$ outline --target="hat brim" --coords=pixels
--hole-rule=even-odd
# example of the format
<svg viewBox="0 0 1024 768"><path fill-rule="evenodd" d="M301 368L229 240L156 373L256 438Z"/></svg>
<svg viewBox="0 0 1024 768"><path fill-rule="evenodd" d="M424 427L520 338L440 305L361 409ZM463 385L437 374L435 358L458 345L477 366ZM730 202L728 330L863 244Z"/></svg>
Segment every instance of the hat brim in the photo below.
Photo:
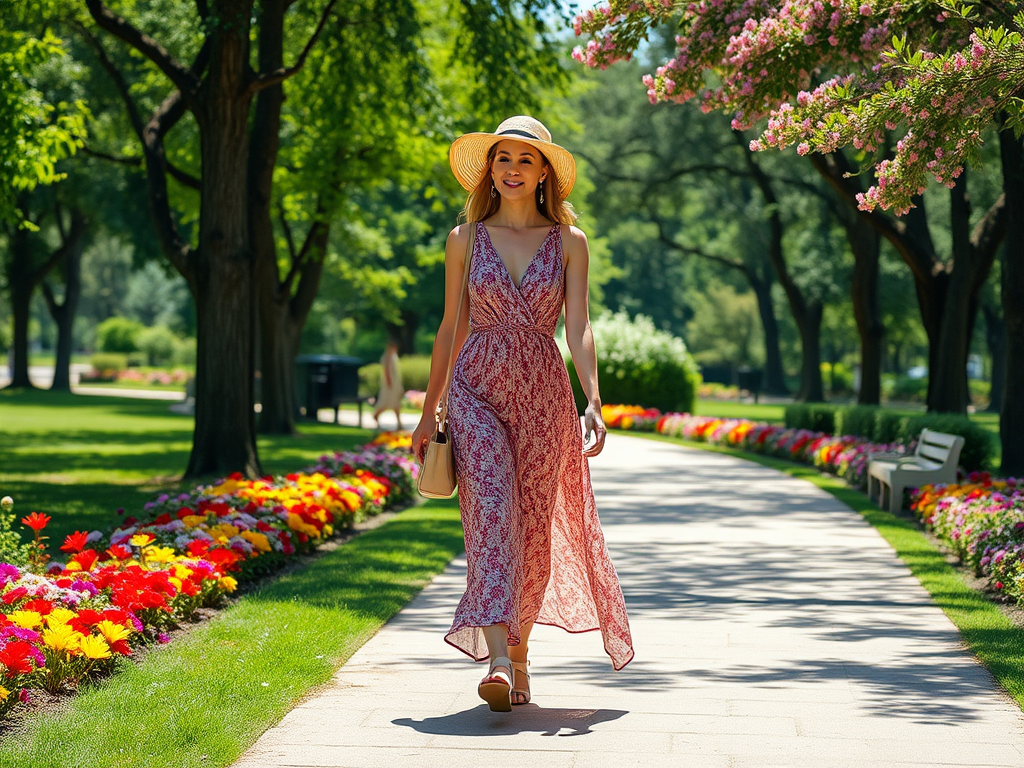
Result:
<svg viewBox="0 0 1024 768"><path fill-rule="evenodd" d="M559 145L541 140L520 136L507 136L488 133L468 133L456 139L450 147L449 158L452 170L456 178L464 189L471 191L476 188L486 168L487 154L491 146L505 140L518 141L529 144L542 152L552 167L557 181L561 198L566 199L574 186L576 175L576 163L571 153Z"/></svg>

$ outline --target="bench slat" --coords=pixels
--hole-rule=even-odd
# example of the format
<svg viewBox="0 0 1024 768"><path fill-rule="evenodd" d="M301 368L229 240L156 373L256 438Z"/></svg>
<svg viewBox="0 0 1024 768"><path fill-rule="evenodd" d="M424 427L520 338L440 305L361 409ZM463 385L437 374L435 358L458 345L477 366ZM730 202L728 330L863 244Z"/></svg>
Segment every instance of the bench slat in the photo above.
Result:
<svg viewBox="0 0 1024 768"><path fill-rule="evenodd" d="M923 429L921 436L921 442L941 446L947 448L951 448L956 441L958 436L934 431L933 430Z"/></svg>
<svg viewBox="0 0 1024 768"><path fill-rule="evenodd" d="M946 462L950 455L950 449L940 449L925 445L920 451L918 455L923 458L942 463Z"/></svg>

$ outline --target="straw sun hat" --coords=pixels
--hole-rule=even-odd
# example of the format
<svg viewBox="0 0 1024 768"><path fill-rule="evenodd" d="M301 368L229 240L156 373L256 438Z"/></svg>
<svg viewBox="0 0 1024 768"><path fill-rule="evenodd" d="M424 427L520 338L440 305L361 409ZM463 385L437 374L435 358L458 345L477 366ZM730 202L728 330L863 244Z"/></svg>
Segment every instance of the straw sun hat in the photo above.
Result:
<svg viewBox="0 0 1024 768"><path fill-rule="evenodd" d="M450 148L449 157L453 173L461 185L468 191L475 189L486 169L488 152L491 146L507 139L521 141L535 147L543 153L554 171L561 198L565 200L574 185L576 174L575 160L569 151L551 141L551 134L540 121L528 116L514 116L503 121L493 133L468 133L456 139Z"/></svg>

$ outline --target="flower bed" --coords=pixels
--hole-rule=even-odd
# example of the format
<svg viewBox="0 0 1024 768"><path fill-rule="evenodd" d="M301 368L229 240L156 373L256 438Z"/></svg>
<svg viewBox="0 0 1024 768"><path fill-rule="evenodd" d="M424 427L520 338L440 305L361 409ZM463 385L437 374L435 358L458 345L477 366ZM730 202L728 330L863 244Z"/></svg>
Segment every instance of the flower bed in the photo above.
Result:
<svg viewBox="0 0 1024 768"><path fill-rule="evenodd" d="M1024 479L994 479L987 473L980 472L971 474L964 483L927 485L913 491L911 507L926 527L955 552L964 564L972 568L977 576L987 579L993 590L1024 606Z"/></svg>
<svg viewBox="0 0 1024 768"><path fill-rule="evenodd" d="M129 656L139 645L167 642L166 630L194 617L200 609L217 607L241 582L274 570L294 555L313 549L340 529L412 499L418 467L408 451L409 438L385 433L361 449L321 457L315 466L288 476L248 480L239 475L171 497L165 494L145 505L140 519L129 517L113 531L74 532L59 546L65 561L49 560L43 532L51 518L34 512L21 520L35 534L33 543L14 547L17 563L0 563L0 718L29 698L31 688L56 693L74 690L84 679L111 671L118 656ZM7 497L2 502L0 534L10 543L13 502Z"/></svg>
<svg viewBox="0 0 1024 768"><path fill-rule="evenodd" d="M854 486L863 488L866 484L866 470L869 454L876 452L909 453L913 447L900 444L880 444L852 436L837 437L822 432L784 427L741 419L725 419L676 413L662 414L656 409L645 409L638 406L606 405L601 410L607 427L656 432L711 444L729 446L809 464L841 477Z"/></svg>

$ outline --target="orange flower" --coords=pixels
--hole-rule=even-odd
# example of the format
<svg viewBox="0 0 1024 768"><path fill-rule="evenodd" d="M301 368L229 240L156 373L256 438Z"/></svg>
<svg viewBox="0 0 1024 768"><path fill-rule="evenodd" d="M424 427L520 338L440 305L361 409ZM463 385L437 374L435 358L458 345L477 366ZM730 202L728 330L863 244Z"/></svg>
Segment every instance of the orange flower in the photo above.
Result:
<svg viewBox="0 0 1024 768"><path fill-rule="evenodd" d="M25 525L29 527L37 533L43 529L50 521L52 517L34 511L29 516L22 518L21 522Z"/></svg>

